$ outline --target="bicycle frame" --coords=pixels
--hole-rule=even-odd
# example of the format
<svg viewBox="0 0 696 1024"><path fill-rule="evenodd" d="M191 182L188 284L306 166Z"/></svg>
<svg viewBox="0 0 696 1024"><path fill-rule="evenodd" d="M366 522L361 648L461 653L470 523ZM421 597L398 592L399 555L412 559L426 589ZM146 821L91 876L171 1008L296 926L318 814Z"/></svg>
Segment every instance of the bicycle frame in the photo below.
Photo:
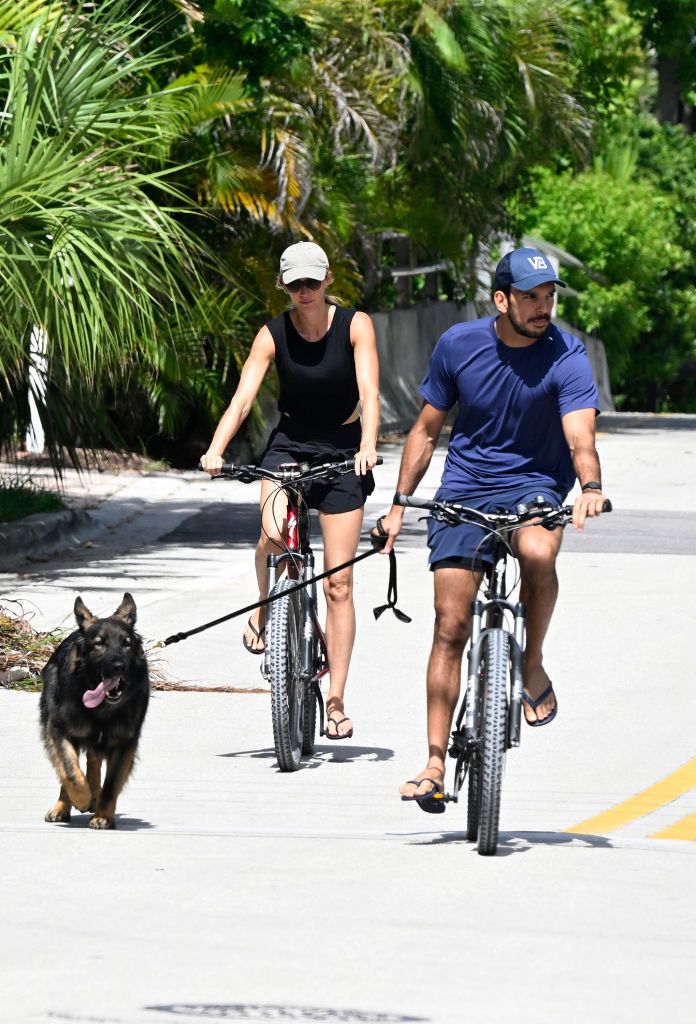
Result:
<svg viewBox="0 0 696 1024"><path fill-rule="evenodd" d="M507 600L506 578L508 551L501 539L496 539L493 564L485 571L482 585L487 599L474 598L471 607L471 632L468 656L468 670L465 700L456 722L456 730L462 733L466 742L479 736L478 710L480 706L480 673L483 642L487 630L505 628L505 611L512 615L514 626L509 630L511 677L507 738L507 748L519 746L521 735L521 707L523 687L523 657L525 637L526 608L520 600L514 603Z"/></svg>
<svg viewBox="0 0 696 1024"><path fill-rule="evenodd" d="M319 681L329 670L327 641L318 619L314 556L309 541L309 517L304 488L311 480L321 479L330 480L355 469L354 458L347 458L314 466L286 462L273 471L254 466L223 463L218 478L238 479L245 483L261 479L271 480L285 493L287 504L284 537L285 550L269 556L267 563L269 596L275 590L283 591L274 596L281 602L284 617L277 620L282 626L283 645L276 648L270 640L273 629L268 632L262 663L262 673L271 683L274 740L281 770L297 771L301 753L312 753L314 749L315 714L314 699L318 703L320 715L320 733L324 734L324 707ZM296 728L297 720L291 725L287 712L288 667L282 660L288 656L288 650L292 659L292 685L300 684L305 696L296 700L297 706L303 703L306 715L307 700L311 700L311 716L301 724L301 747L296 746L297 734L291 735L287 730ZM296 642L294 649L290 649L287 640L287 625L290 607L286 599L287 589L279 579L284 569L290 581L299 581L310 584L295 592L292 601L299 603L299 623L295 604L293 631ZM275 620L272 609L268 621L272 624ZM378 456L376 464L381 464L382 458Z"/></svg>
<svg viewBox="0 0 696 1024"><path fill-rule="evenodd" d="M267 559L268 581L268 594L272 592L280 574L279 570L285 565L288 578L299 581L313 580L315 573L315 559L307 536L302 536L300 504L302 500L302 492L300 487L286 485L283 489L287 497L286 550L278 554L271 554ZM329 671L328 652L325 635L318 618L316 582L299 592L303 615L302 676L304 681L311 684L319 702L320 714L320 731L324 728L323 702L318 681ZM264 657L264 675L268 677L270 652L267 648ZM320 668L316 672L318 659ZM317 647L319 655L317 660Z"/></svg>

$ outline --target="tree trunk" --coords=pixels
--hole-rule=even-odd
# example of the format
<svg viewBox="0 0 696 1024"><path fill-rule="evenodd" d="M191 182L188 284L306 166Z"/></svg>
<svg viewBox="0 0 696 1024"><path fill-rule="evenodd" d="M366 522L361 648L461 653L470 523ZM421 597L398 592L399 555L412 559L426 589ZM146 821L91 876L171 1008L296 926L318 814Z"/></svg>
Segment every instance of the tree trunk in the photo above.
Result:
<svg viewBox="0 0 696 1024"><path fill-rule="evenodd" d="M657 61L658 83L658 90L656 112L659 121L665 123L680 123L680 109L682 105L679 81L679 58L658 54Z"/></svg>
<svg viewBox="0 0 696 1024"><path fill-rule="evenodd" d="M683 98L680 81L680 62L678 57L658 54L657 62L658 80L658 90L656 111L659 121L663 123L682 124L688 133L696 132L696 109Z"/></svg>

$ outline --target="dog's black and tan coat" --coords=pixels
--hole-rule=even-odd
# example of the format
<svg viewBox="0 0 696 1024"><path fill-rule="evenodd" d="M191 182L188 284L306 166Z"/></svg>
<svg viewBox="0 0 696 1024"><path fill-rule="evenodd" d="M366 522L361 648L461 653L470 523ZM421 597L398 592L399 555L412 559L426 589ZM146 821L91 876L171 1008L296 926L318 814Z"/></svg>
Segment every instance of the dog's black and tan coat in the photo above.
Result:
<svg viewBox="0 0 696 1024"><path fill-rule="evenodd" d="M46 751L57 773L61 786L57 804L44 816L47 822L69 822L72 806L81 812L92 811L89 827L97 829L113 828L117 799L132 770L150 693L148 669L140 638L135 631L136 607L131 595L127 592L116 612L108 618L96 619L78 596L74 609L78 628L61 643L42 671L44 685L40 702L41 732ZM78 762L81 750L86 752L86 776ZM105 779L101 784L102 760L106 762Z"/></svg>

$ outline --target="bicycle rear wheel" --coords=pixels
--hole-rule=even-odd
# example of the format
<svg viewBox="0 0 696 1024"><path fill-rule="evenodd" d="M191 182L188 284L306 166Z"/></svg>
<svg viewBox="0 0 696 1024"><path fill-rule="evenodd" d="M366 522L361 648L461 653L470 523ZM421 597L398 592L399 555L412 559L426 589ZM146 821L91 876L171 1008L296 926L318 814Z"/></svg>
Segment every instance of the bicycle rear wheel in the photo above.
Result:
<svg viewBox="0 0 696 1024"><path fill-rule="evenodd" d="M478 852L482 855L492 855L497 851L501 794L506 744L507 706L507 680L509 660L509 634L503 629L491 629L484 639L483 659L485 670L482 715L482 745L480 754L479 799L480 804L479 817Z"/></svg>
<svg viewBox="0 0 696 1024"><path fill-rule="evenodd" d="M269 647L269 675L271 687L271 701L274 742L278 765L281 771L296 771L300 766L303 743L305 683L302 677L302 647L303 625L302 603L299 593L286 593L271 604L267 630L267 640ZM286 579L281 581L272 589L274 595L296 587L296 582Z"/></svg>

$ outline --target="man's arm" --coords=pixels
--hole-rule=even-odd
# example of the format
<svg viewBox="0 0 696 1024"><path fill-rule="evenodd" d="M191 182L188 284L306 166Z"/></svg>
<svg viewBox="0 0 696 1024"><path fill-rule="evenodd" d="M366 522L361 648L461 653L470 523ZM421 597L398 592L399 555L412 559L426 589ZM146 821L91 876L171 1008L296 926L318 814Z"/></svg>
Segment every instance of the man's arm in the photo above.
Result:
<svg viewBox="0 0 696 1024"><path fill-rule="evenodd" d="M410 496L414 492L429 466L440 434L448 414L448 410L440 410L424 401L419 416L409 432L402 457L396 491ZM398 505L393 505L388 514L382 518L382 527L389 535L382 552L387 554L392 550L395 540L401 529L405 509Z"/></svg>
<svg viewBox="0 0 696 1024"><path fill-rule="evenodd" d="M576 476L581 486L590 482L601 483L601 467L595 443L595 428L596 412L594 408L572 411L561 418L566 441L569 447ZM602 513L606 498L601 490L591 489L581 493L575 501L573 516L573 526L582 531L586 517L593 517Z"/></svg>

